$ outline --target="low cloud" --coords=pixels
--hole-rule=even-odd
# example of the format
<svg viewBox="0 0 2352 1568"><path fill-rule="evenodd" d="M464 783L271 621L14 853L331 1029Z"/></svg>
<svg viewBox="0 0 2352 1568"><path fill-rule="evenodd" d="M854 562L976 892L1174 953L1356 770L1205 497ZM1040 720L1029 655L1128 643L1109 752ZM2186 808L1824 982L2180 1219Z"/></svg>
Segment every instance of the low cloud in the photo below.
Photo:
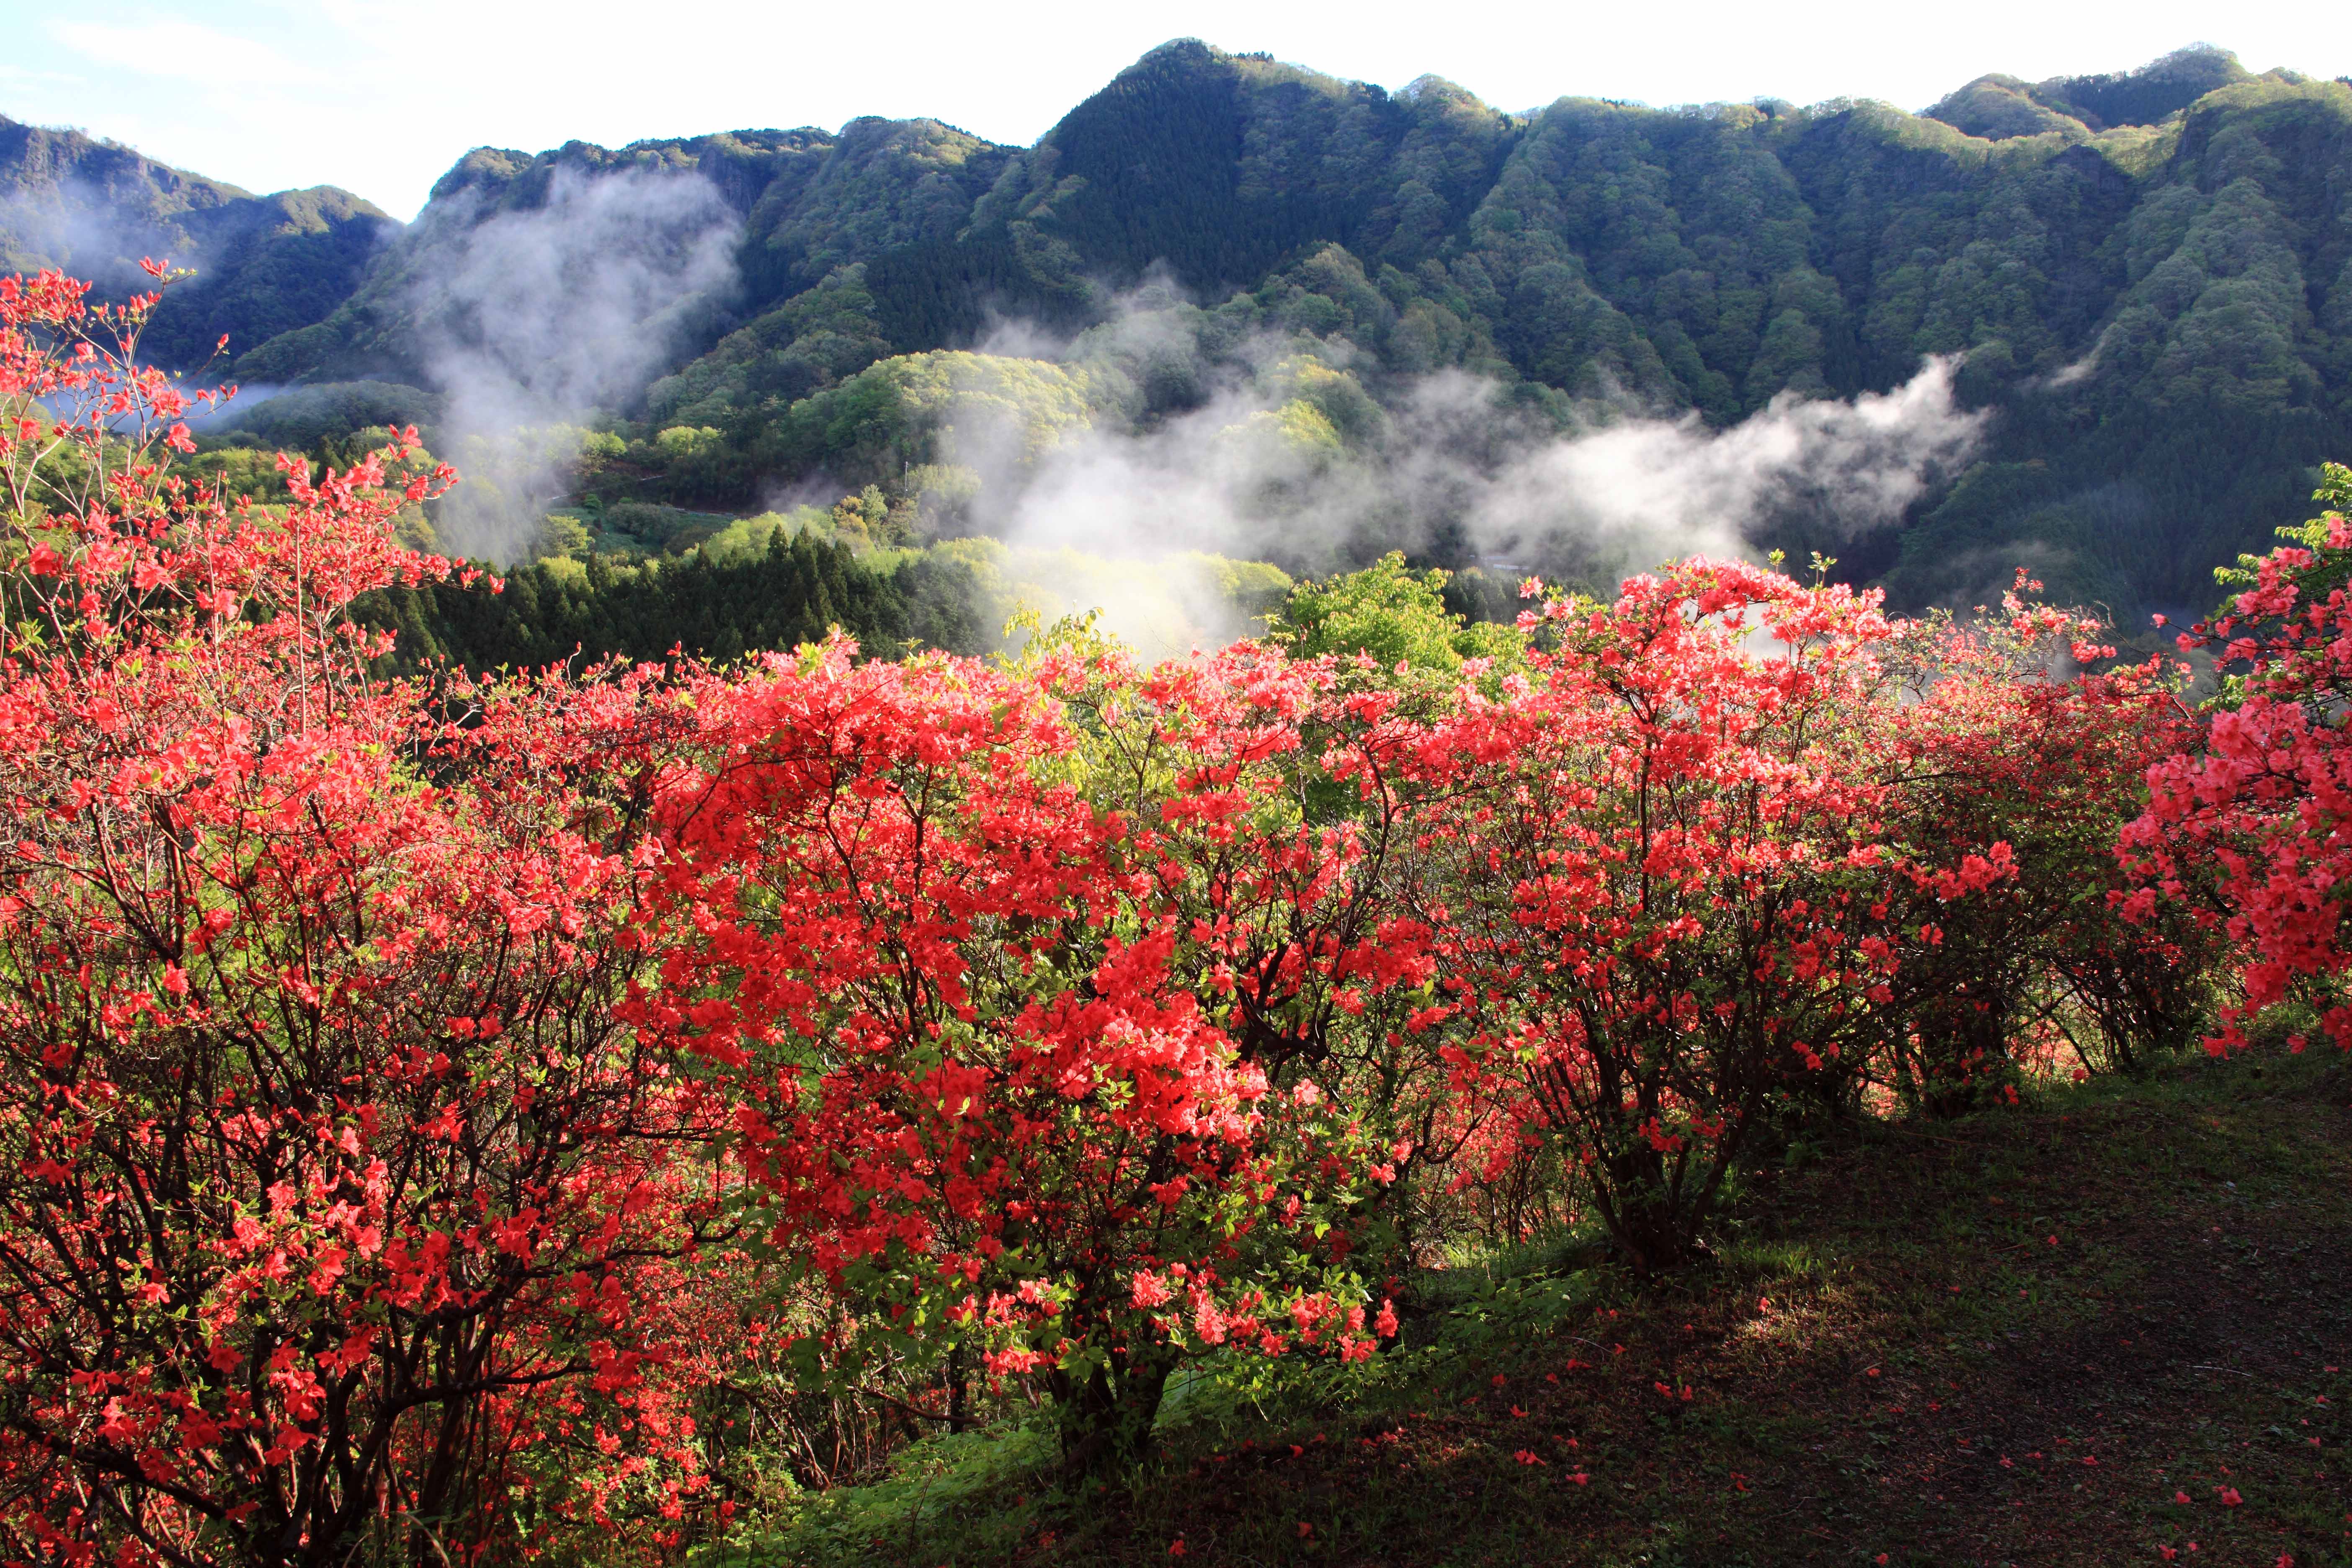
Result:
<svg viewBox="0 0 2352 1568"><path fill-rule="evenodd" d="M1845 540L1890 525L1973 449L1988 416L1961 410L1953 400L1954 361L1935 357L1900 387L1844 401L1803 399L1785 392L1748 419L1722 430L1709 430L1693 414L1675 420L1632 419L1540 445L1513 456L1475 494L1466 522L1481 550L1538 558L1577 549L1620 574L1690 553L1734 554L1749 549L1761 527L1795 519L1816 535Z"/></svg>
<svg viewBox="0 0 2352 1568"><path fill-rule="evenodd" d="M148 282L138 263L142 257L168 258L176 267L195 263L186 246L171 244L156 226L124 216L109 195L68 174L51 184L26 186L0 195L0 252L10 256L12 267L53 266L113 294Z"/></svg>
<svg viewBox="0 0 2352 1568"><path fill-rule="evenodd" d="M442 427L446 453L468 478L445 505L439 523L445 549L508 560L528 549L547 505L559 498L588 420L633 399L734 289L740 219L700 174L632 169L592 178L566 166L555 172L541 206L481 216L478 197L462 196L415 240L422 265L407 300L421 328L427 374L449 400Z"/></svg>
<svg viewBox="0 0 2352 1568"><path fill-rule="evenodd" d="M1139 380L1157 354L1161 375L1202 380L1193 405L1129 423L1107 416L1036 455L979 419L948 432L941 448L979 483L958 521L1017 545L1147 558L1186 550L1275 561L1296 573L1339 571L1386 548L1611 585L1621 576L1682 555L1753 553L1764 533L1797 527L1808 538L1837 542L1892 524L1975 448L1986 416L1955 405L1952 361L1932 358L1904 385L1843 401L1782 395L1741 423L1714 430L1693 414L1669 419L1598 408L1566 432L1487 378L1452 370L1387 385L1382 407L1329 359L1273 338L1244 345L1219 369L1184 363L1166 314L1139 313L1115 324L1128 374Z"/></svg>
<svg viewBox="0 0 2352 1568"><path fill-rule="evenodd" d="M2077 384L2090 378L2097 370L2114 328L2111 326L2101 333L2087 352L2079 358L2061 367L2042 380L2041 385L2043 390L2058 390Z"/></svg>

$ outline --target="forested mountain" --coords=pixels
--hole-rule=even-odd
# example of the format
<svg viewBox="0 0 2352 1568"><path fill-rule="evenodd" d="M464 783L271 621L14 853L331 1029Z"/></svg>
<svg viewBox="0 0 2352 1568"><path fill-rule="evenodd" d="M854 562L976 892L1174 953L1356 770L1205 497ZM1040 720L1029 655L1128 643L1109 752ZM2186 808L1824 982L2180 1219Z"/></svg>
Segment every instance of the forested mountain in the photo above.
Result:
<svg viewBox="0 0 2352 1568"><path fill-rule="evenodd" d="M1929 356L1960 355L1954 395L1985 416L1965 460L1936 469L1891 525L1860 534L1828 499L1784 500L1749 531L1759 542L1824 546L1909 604L1977 593L2017 563L2123 610L2202 605L2213 566L2300 516L2318 461L2352 449L2352 86L2243 67L2201 46L2131 72L2031 83L1987 76L1918 114L1868 101L1655 108L1578 98L1507 114L1435 78L1394 92L1184 40L1153 50L1028 148L1001 147L922 119L524 153L477 149L443 178L416 222L371 253L381 216L337 192L252 198L72 135L5 127L12 261L83 257L26 241L32 201L188 240L217 261L168 317L156 353L187 362L224 331L248 382L388 383L453 399L446 446L484 435L485 407L593 428L581 472L541 489L743 510L795 488L877 486L910 528L1003 530L1015 480L1077 431L1144 437L1215 416L1202 461L1273 442L1284 463L1254 459L1234 514L1263 537L1191 542L1307 566L1395 544L1451 565L1504 548L1442 489L1397 500L1400 447L1428 440L1430 389L1470 387L1508 440L1685 414L1724 431L1788 397L1841 399L1902 386ZM547 258L546 308L572 319L517 334L514 300L451 286L498 256ZM605 351L627 374L551 375L540 367ZM1361 494L1371 521L1313 517L1317 497ZM615 257L619 232L654 236L643 254ZM1347 476L1377 460L1383 481L1349 489ZM1447 461L1479 440L1454 422ZM601 237L559 256L579 223Z"/></svg>
<svg viewBox="0 0 2352 1568"><path fill-rule="evenodd" d="M379 210L346 191L329 186L257 196L234 186L166 167L121 146L76 132L37 128L0 117L0 269L17 273L52 266L117 292L144 282L138 260L150 256L196 268L198 277L171 292L147 334L147 352L164 363L191 368L209 361L224 334L236 351L311 323L335 310L354 291L381 245L400 227Z"/></svg>

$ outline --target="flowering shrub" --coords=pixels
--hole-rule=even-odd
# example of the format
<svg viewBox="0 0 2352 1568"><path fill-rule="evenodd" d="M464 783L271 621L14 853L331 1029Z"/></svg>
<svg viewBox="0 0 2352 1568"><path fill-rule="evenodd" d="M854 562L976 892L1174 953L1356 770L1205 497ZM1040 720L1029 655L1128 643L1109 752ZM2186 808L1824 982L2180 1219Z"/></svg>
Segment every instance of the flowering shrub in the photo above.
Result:
<svg viewBox="0 0 2352 1568"><path fill-rule="evenodd" d="M1375 1342L1361 1290L1344 1266L1346 1213L1365 1173L1347 1110L1286 1069L1317 1041L1337 986L1381 984L1362 931L1336 918L1333 893L1357 854L1349 831L1310 827L1284 799L1279 768L1317 695L1313 671L1249 649L1145 676L1109 652L1056 654L1009 672L946 658L860 666L839 643L697 692L698 769L665 794L673 851L663 893L679 940L642 1016L740 1083L739 1138L772 1244L860 1301L862 1342L971 1357L992 1375L1045 1371L1071 1417L1074 1460L1139 1443L1176 1360L1223 1345L1367 1354ZM835 1343L835 1361L869 1353Z"/></svg>
<svg viewBox="0 0 2352 1568"><path fill-rule="evenodd" d="M1531 1122L1569 1142L1601 1218L1639 1270L1674 1267L1686 1251L1753 1120L1776 1087L1837 1057L1895 963L1869 912L1893 854L1883 835L1885 786L1846 765L1892 628L1871 596L1801 585L1757 566L1696 560L1629 582L1613 605L1554 600L1521 623L1542 642L1497 701L1469 697L1449 737L1451 761L1482 781L1452 802L1435 833L1455 871L1449 950L1466 1040L1456 1052L1465 1079L1500 1079L1515 1086ZM1778 642L1769 656L1750 647L1759 633Z"/></svg>
<svg viewBox="0 0 2352 1568"><path fill-rule="evenodd" d="M1902 953L1887 1001L1874 1011L1872 1047L1853 1059L1857 1080L1873 1078L1904 1102L1940 1116L1967 1110L2014 1072L2013 1051L2040 1027L2064 1042L2082 1068L2132 1065L2138 1049L2176 1043L2195 1016L2210 947L2191 921L2136 924L2121 917L2114 896L2124 886L2116 835L2140 805L2145 769L2188 741L2192 725L2162 659L2116 668L2097 622L2029 600L2041 586L2021 574L1998 613L1959 623L1942 616L1912 628L1898 657L1903 698L1874 723L1867 752L1885 777L1898 782L1890 824L1912 874L1891 881L1885 894L1886 939ZM2002 869L1969 898L1953 899L1952 885L1979 861Z"/></svg>
<svg viewBox="0 0 2352 1568"><path fill-rule="evenodd" d="M2250 1018L2305 986L2322 1006L2322 1026L2339 1045L2352 1049L2352 1011L2334 985L2352 960L2347 946L2342 889L2352 883L2352 735L2346 731L2346 700L2352 692L2352 608L2345 580L2352 568L2352 470L2330 464L2316 497L2330 509L2259 561L2248 560L2224 613L2179 637L2183 650L2208 649L2236 674L2196 751L2183 750L2150 767L2148 808L2123 834L2127 864L2141 886L2126 906L2139 920L2156 917L2161 905L2185 903L2244 952L2242 1002L2224 1011L2221 1029L2208 1044L2216 1052L2243 1047Z"/></svg>
<svg viewBox="0 0 2352 1568"><path fill-rule="evenodd" d="M178 480L158 458L189 445L180 393L131 358L152 296L119 311L85 310L78 283L0 280L0 465L8 476L6 617L0 646L0 787L14 832L0 850L0 1073L14 1113L0 1124L0 1363L10 1557L341 1562L366 1529L417 1532L455 1552L498 1531L498 1484L541 1397L569 1388L634 1426L633 1452L691 1468L648 1400L643 1304L709 1215L694 1175L672 1152L706 1110L618 1021L637 960L622 943L642 864L627 788L651 742L626 689L587 701L558 689L482 692L467 724L436 722L415 691L365 678L377 647L337 616L353 594L449 570L392 543L391 518L451 482L446 468L390 482L399 447L335 475L284 459L291 504L264 510Z"/></svg>

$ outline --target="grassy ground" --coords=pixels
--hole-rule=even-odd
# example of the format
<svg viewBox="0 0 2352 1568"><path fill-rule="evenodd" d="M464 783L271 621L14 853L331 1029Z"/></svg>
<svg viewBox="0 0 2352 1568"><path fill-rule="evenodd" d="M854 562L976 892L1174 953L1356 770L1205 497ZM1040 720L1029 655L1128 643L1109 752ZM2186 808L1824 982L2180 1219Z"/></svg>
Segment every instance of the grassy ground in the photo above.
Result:
<svg viewBox="0 0 2352 1568"><path fill-rule="evenodd" d="M2144 1563L2352 1565L2352 1063L2318 1053L2181 1066L2138 1083L2110 1079L2047 1095L2040 1105L1929 1130L1877 1129L1743 1194L1713 1265L1643 1291L1611 1268L1522 1268L1449 1282L1445 1304L1407 1329L1421 1342L1365 1374L1286 1369L1264 1390L1214 1389L1177 1406L1159 1459L1129 1489L1076 1501L1043 1488L1037 1436L929 1447L886 1487L839 1495L757 1556L767 1563L856 1557L913 1567L936 1563L1440 1564Z"/></svg>

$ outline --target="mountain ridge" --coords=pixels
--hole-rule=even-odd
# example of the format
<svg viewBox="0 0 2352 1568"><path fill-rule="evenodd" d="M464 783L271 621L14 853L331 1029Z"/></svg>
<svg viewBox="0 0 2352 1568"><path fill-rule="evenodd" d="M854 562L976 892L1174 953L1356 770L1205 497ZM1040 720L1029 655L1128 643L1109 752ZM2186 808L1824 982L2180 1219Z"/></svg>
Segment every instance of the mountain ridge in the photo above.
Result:
<svg viewBox="0 0 2352 1568"><path fill-rule="evenodd" d="M312 384L385 379L440 394L434 345L471 328L420 315L418 281L503 216L542 212L561 184L702 177L734 236L732 273L671 313L657 365L598 405L636 435L638 483L659 500L735 505L795 482L894 485L950 456L896 377L879 442L818 432L868 366L986 342L1008 321L1063 341L1114 322L1131 290L1164 286L1186 302L1181 353L1122 360L1119 418L1139 428L1196 405L1246 341L1284 334L1388 409L1424 375L1473 374L1564 429L1632 409L1727 429L1785 397L1841 399L1893 389L1935 356L1957 356L1959 398L1993 419L1979 460L1908 510L1899 528L1842 544L1851 567L1916 604L1981 589L1996 560L2043 566L2071 592L2124 605L2194 606L2207 571L2296 516L2310 468L2352 445L2352 88L2283 71L2252 74L2223 50L2195 45L2131 72L2045 80L1979 77L1918 115L1865 100L1651 108L1571 97L1515 115L1433 77L1395 93L1184 38L1151 50L1024 149L919 118L519 152L480 147L453 163L422 213L316 293L333 306L285 331L231 342L241 379Z"/></svg>
<svg viewBox="0 0 2352 1568"><path fill-rule="evenodd" d="M178 368L209 362L220 336L255 343L319 320L350 296L383 239L401 226L373 205L336 186L259 195L148 159L131 148L77 132L31 126L0 116L0 269L24 272L56 266L119 294L144 280L136 265L142 255L205 265L196 279L171 291L146 334L149 353Z"/></svg>

